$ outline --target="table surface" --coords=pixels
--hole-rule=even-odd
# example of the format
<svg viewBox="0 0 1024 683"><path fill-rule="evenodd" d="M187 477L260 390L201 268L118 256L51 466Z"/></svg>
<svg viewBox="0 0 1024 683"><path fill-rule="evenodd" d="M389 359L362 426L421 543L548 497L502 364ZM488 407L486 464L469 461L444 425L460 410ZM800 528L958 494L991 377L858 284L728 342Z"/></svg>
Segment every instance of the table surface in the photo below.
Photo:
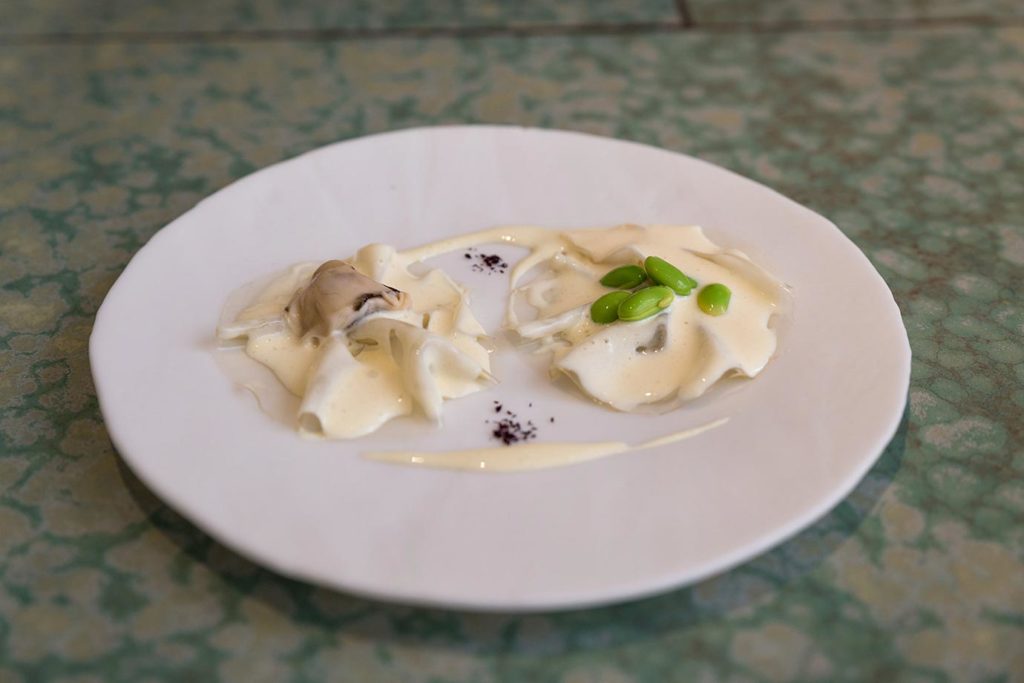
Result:
<svg viewBox="0 0 1024 683"><path fill-rule="evenodd" d="M0 11L0 681L537 681L1024 681L1024 6L1018 1L787 0L646 0L630 3L393 0L295 4L256 0L228 3L8 0ZM380 604L282 578L230 552L153 497L121 463L104 430L89 372L87 344L95 310L130 257L161 227L222 186L261 167L337 140L409 126L468 122L509 123L580 130L653 144L701 157L763 182L833 219L881 271L901 307L914 355L909 403L901 428L876 465L850 496L823 519L784 545L724 575L658 597L599 609L523 616L472 614Z"/></svg>

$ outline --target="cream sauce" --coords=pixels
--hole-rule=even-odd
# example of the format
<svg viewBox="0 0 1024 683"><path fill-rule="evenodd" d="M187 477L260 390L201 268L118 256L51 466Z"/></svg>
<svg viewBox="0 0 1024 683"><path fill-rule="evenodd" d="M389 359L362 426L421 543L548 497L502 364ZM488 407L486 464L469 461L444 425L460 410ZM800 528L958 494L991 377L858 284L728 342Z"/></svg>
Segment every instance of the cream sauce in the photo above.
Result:
<svg viewBox="0 0 1024 683"><path fill-rule="evenodd" d="M243 343L246 353L272 370L289 392L303 399L297 422L302 433L346 439L370 433L392 418L417 412L439 423L442 401L482 390L492 381L486 333L471 311L468 292L438 269L415 275L409 267L446 253L492 242L527 247L529 253L513 266L504 324L537 352L551 354L551 373L568 375L588 397L618 410L665 409L698 396L724 375L756 376L775 352L776 338L770 323L786 293L782 285L741 253L718 248L697 226L627 225L606 229L559 231L530 226L508 226L462 235L401 252L387 245L368 245L347 262L364 275L409 295L410 309L376 312L343 333L324 339L297 338L285 323L283 309L319 264L299 264L274 279L238 314L218 328L221 341ZM589 320L589 304L609 290L598 283L601 276L616 265L641 263L648 254L663 257L703 285L718 281L733 290L729 312L719 317L707 316L696 305L696 293L678 298L665 312L641 322L598 325ZM611 443L530 444L446 453L384 452L368 454L375 459L421 465L497 470L547 467L654 445Z"/></svg>
<svg viewBox="0 0 1024 683"><path fill-rule="evenodd" d="M472 471L507 472L543 469L574 464L603 457L653 448L685 440L725 424L729 418L721 418L710 423L631 446L624 442L587 442L527 443L514 446L435 452L405 451L380 451L363 453L364 457L376 461L430 468Z"/></svg>

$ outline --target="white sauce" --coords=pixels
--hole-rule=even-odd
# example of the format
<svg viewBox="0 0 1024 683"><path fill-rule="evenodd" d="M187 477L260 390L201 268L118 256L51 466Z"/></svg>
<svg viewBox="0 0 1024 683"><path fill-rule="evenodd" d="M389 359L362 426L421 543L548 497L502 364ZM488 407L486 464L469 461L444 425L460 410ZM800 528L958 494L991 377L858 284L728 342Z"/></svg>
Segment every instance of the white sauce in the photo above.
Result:
<svg viewBox="0 0 1024 683"><path fill-rule="evenodd" d="M363 454L368 459L384 462L432 468L474 471L507 472L552 468L623 453L648 449L685 440L725 424L729 418L722 418L705 425L671 434L646 442L631 446L624 442L573 442L520 444L510 448L498 447L439 452L391 451L368 452Z"/></svg>
<svg viewBox="0 0 1024 683"><path fill-rule="evenodd" d="M512 268L505 324L537 352L551 354L551 373L568 375L589 397L618 410L665 409L698 396L725 375L756 376L776 351L776 333L769 325L785 293L780 283L739 252L723 250L706 238L699 227L626 225L608 229L559 231L529 226L501 227L460 236L402 252L385 245L369 245L347 262L362 274L409 295L410 309L375 312L343 332L324 339L299 338L285 322L284 310L295 293L308 282L318 264L299 264L271 281L239 314L218 328L221 341L243 343L246 354L270 368L283 385L302 400L297 421L300 432L333 438L352 438L372 432L392 418L417 412L439 423L442 401L478 392L492 382L486 333L470 310L468 293L438 269L416 276L409 268L434 256L487 243L505 243L528 248L531 252ZM719 281L733 291L728 313L713 318L698 309L696 293L678 298L664 312L642 321L598 325L589 319L589 304L609 290L598 283L603 274L621 264L640 264L648 254L664 258L703 285ZM667 443L702 432L707 426L635 446L620 443L536 443L444 453L380 452L366 454L373 459L425 466L496 471L549 467Z"/></svg>

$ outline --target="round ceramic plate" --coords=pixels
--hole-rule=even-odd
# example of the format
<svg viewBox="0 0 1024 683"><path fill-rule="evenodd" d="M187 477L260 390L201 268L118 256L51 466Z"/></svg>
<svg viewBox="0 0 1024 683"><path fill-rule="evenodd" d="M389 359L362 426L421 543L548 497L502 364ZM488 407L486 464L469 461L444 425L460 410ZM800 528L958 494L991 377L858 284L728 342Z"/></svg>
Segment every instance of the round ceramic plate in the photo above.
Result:
<svg viewBox="0 0 1024 683"><path fill-rule="evenodd" d="M408 130L336 144L260 171L220 191L159 232L131 261L98 312L90 350L95 381L109 432L124 460L152 490L220 542L284 574L363 595L421 604L493 610L525 610L576 607L633 598L693 582L750 558L807 526L842 499L870 467L895 432L905 404L911 362L907 336L891 292L863 254L828 220L756 183L697 159L646 146L566 132L500 127L448 127ZM624 222L700 224L717 244L742 250L793 288L793 308L781 323L779 352L761 375L662 416L615 414L549 382L542 371L514 350L502 349L493 360L500 386L447 404L443 428L405 417L366 439L333 442L302 439L286 423L270 418L223 371L213 337L222 305L237 287L295 262L348 256L368 242L385 242L404 248L496 225L533 224L556 228L609 226ZM429 469L375 462L361 453L409 445L426 451L487 445L495 400L538 425L537 441L640 441L728 417L727 423L683 442L560 468L508 474ZM440 265L470 288L480 320L495 330L508 276L473 270L461 252Z"/></svg>

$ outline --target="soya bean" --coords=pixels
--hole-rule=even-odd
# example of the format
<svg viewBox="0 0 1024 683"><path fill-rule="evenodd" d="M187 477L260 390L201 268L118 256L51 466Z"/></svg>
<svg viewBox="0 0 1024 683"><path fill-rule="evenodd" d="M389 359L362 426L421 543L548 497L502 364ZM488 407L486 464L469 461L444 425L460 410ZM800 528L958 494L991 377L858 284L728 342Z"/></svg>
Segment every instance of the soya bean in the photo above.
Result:
<svg viewBox="0 0 1024 683"><path fill-rule="evenodd" d="M643 283L647 278L647 274L642 267L634 265L626 265L615 268L601 278L600 283L605 286L620 289L631 289Z"/></svg>
<svg viewBox="0 0 1024 683"><path fill-rule="evenodd" d="M634 321L641 320L656 314L667 307L673 302L675 295L671 288L663 286L652 286L636 291L618 305L618 317L625 321Z"/></svg>
<svg viewBox="0 0 1024 683"><path fill-rule="evenodd" d="M656 256L650 256L645 259L645 268L651 279L658 284L669 287L677 294L681 296L687 296L693 288L697 286L697 282L685 274L672 264Z"/></svg>
<svg viewBox="0 0 1024 683"><path fill-rule="evenodd" d="M731 290L725 285L718 283L713 283L702 288L698 294L697 299L698 305L703 312L709 315L715 316L719 316L725 313L728 309L731 298Z"/></svg>
<svg viewBox="0 0 1024 683"><path fill-rule="evenodd" d="M604 295L599 298L592 304L590 309L591 319L595 322L601 324L608 324L613 322L618 319L618 314L617 310L620 304L626 299L630 297L631 293L627 291L615 291Z"/></svg>

